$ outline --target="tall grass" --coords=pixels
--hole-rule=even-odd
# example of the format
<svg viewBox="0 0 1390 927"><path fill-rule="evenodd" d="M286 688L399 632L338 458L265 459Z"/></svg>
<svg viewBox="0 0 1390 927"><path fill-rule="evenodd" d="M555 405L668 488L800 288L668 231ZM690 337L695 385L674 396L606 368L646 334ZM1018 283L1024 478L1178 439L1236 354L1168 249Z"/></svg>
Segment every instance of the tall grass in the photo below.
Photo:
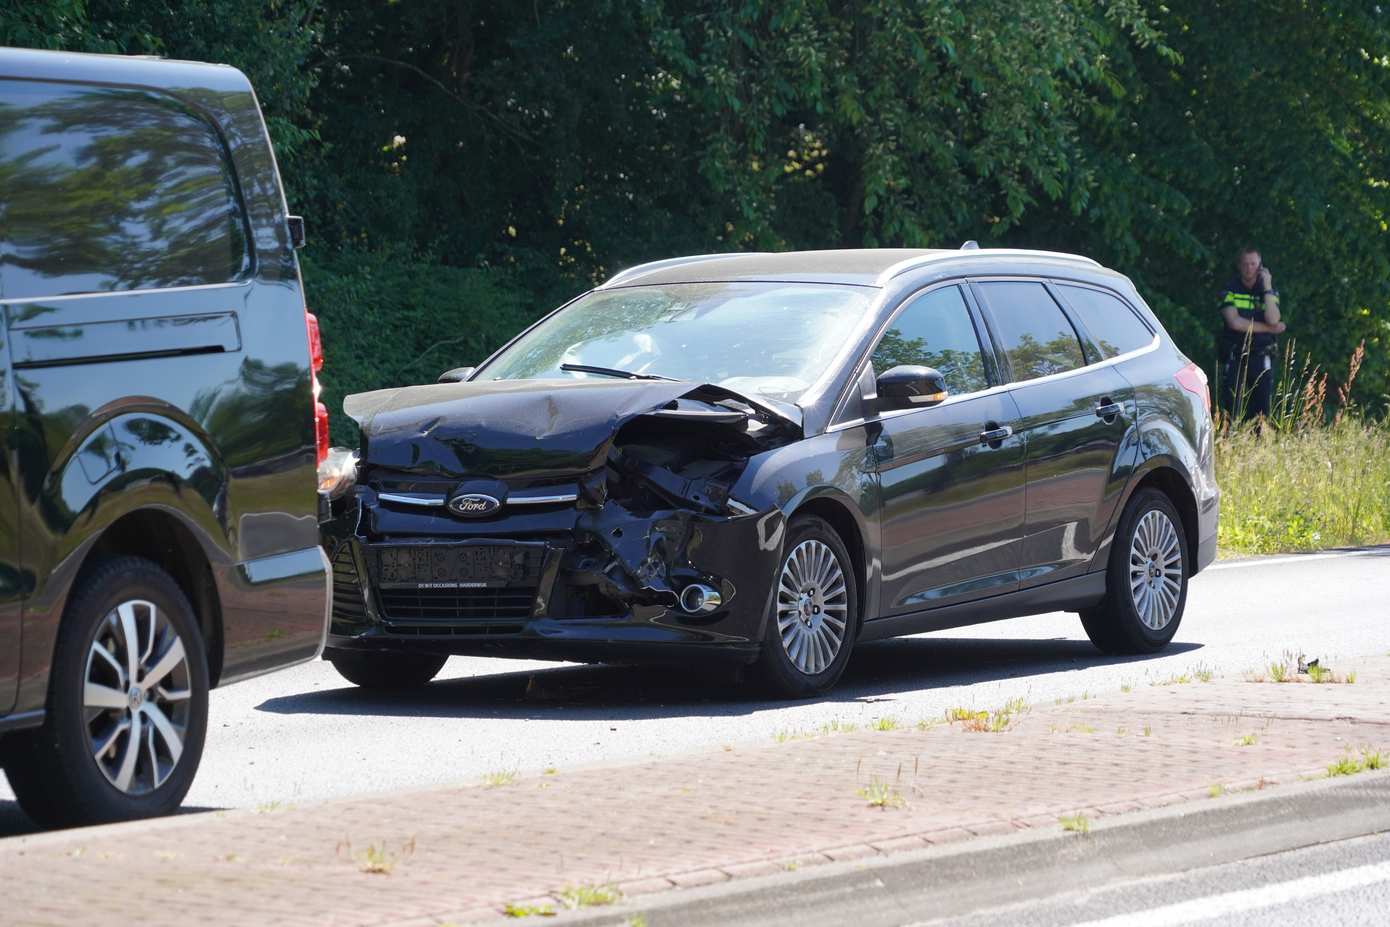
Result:
<svg viewBox="0 0 1390 927"><path fill-rule="evenodd" d="M1328 375L1307 363L1295 371L1292 349L1285 353L1268 420L1240 423L1219 419L1215 448L1217 477L1223 496L1217 544L1227 552L1268 553L1376 543L1390 540L1390 422L1366 419L1348 397L1364 354L1364 345L1352 355L1345 382L1329 397Z"/></svg>

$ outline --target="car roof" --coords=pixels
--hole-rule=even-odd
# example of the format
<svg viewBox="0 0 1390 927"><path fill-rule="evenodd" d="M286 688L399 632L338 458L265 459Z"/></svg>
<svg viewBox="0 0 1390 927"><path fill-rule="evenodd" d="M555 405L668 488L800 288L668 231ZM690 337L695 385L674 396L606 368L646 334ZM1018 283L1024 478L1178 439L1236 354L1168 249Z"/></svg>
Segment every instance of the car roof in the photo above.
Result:
<svg viewBox="0 0 1390 927"><path fill-rule="evenodd" d="M154 88L175 93L197 89L227 92L243 92L249 89L249 81L237 68L227 65L171 60L148 56L115 55L0 47L0 78L52 81L78 81L86 83Z"/></svg>
<svg viewBox="0 0 1390 927"><path fill-rule="evenodd" d="M616 274L599 288L608 288L683 283L749 281L780 281L842 284L882 288L895 277L944 262L980 262L980 272L998 272L1012 261L1026 260L1031 264L1040 262L1097 268L1101 266L1090 258L1058 252L1011 249L981 249L972 242L962 249L855 249L769 253L765 252L695 255L645 263Z"/></svg>

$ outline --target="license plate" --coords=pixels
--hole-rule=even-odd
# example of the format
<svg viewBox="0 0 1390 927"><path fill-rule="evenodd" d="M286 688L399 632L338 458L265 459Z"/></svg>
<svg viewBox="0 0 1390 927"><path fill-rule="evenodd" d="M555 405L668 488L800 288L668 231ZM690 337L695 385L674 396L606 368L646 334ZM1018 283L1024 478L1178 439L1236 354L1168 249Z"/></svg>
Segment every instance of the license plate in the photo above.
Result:
<svg viewBox="0 0 1390 927"><path fill-rule="evenodd" d="M485 588L534 585L539 579L543 548L531 545L432 545L377 547L377 581L382 588Z"/></svg>

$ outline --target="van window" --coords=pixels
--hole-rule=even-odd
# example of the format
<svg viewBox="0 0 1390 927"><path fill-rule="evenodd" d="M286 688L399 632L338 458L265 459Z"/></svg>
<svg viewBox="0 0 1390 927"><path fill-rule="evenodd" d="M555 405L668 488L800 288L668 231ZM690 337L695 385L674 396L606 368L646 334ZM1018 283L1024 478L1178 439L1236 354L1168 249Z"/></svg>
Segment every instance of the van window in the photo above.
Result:
<svg viewBox="0 0 1390 927"><path fill-rule="evenodd" d="M1117 297L1101 291L1085 287L1058 285L1062 295L1101 350L1103 357L1109 358L1135 350L1151 343L1154 336L1135 314L1132 309Z"/></svg>
<svg viewBox="0 0 1390 927"><path fill-rule="evenodd" d="M1014 382L1078 369L1086 363L1080 342L1073 326L1040 282L990 281L977 285L989 309L995 332L1009 360Z"/></svg>
<svg viewBox="0 0 1390 927"><path fill-rule="evenodd" d="M231 282L249 270L248 239L233 177L221 139L210 124L168 98L138 90L0 81L0 210L0 268L5 299Z"/></svg>

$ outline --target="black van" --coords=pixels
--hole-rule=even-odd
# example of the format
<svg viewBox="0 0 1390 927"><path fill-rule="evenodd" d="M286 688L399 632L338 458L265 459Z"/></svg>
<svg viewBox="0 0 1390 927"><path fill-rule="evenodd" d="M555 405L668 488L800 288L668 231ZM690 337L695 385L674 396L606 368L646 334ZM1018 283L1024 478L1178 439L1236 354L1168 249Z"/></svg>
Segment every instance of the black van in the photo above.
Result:
<svg viewBox="0 0 1390 927"><path fill-rule="evenodd" d="M330 574L318 544L316 466L327 448L327 413L316 399L320 355L316 321L306 310L294 247L302 240L302 223L288 215L271 147L253 90L242 73L228 66L0 48L0 417L0 759L20 804L39 824L60 825L146 816L174 810L188 790L202 753L210 688L318 657L324 643Z"/></svg>

